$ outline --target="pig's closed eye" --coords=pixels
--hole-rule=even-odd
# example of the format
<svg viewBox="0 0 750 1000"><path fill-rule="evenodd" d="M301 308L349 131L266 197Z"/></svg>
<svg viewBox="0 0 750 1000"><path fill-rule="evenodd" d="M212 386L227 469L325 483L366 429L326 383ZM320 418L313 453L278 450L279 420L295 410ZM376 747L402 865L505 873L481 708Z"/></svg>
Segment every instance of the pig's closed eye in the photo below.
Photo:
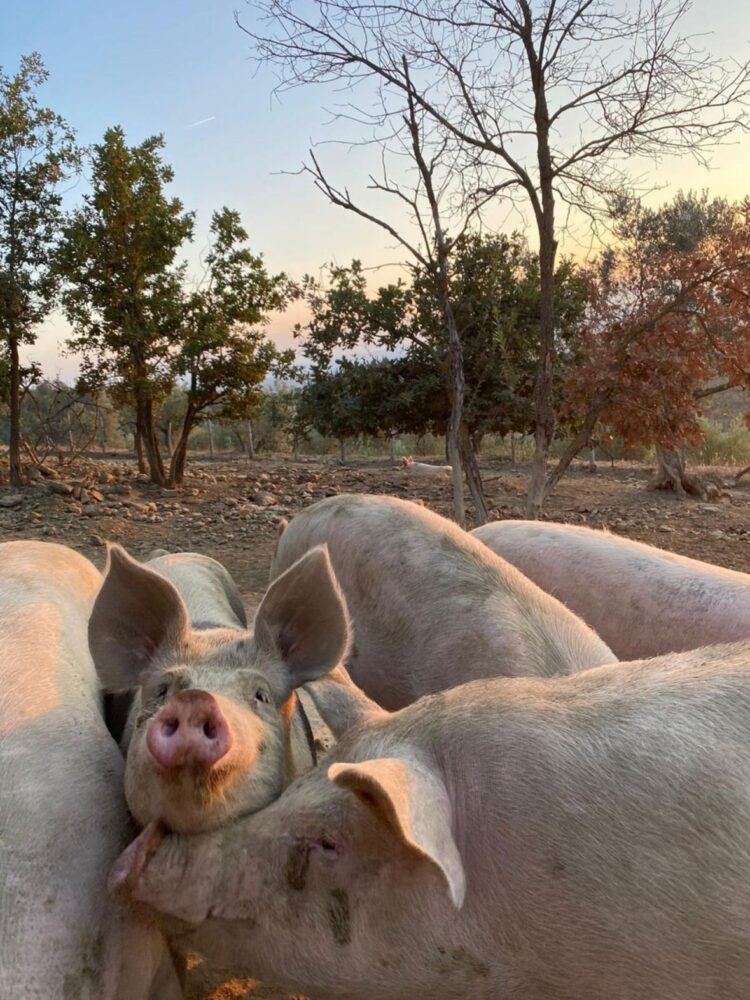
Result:
<svg viewBox="0 0 750 1000"><path fill-rule="evenodd" d="M325 836L323 836L317 840L316 845L320 848L323 855L325 856L334 857L339 854L339 847L335 841Z"/></svg>
<svg viewBox="0 0 750 1000"><path fill-rule="evenodd" d="M256 689L255 696L254 696L256 701L263 704L270 704L270 697L267 691L262 688Z"/></svg>
<svg viewBox="0 0 750 1000"><path fill-rule="evenodd" d="M165 683L161 685L156 689L154 698L157 703L162 703L166 698L169 692L169 685Z"/></svg>

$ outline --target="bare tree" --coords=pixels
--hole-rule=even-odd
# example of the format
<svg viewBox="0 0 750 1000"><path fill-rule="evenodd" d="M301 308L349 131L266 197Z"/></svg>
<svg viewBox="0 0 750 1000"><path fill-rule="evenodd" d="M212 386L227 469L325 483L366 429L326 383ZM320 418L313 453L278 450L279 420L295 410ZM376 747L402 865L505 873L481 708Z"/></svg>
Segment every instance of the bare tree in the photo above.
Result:
<svg viewBox="0 0 750 1000"><path fill-rule="evenodd" d="M332 203L356 214L387 232L429 276L441 310L447 336L450 365L451 412L447 436L447 451L452 470L454 517L462 527L466 522L463 487L464 473L473 500L477 522L482 525L487 519L487 510L479 470L469 437L463 426L465 383L462 342L453 307L451 288L451 256L455 238L450 236L446 226L443 202L452 185L453 175L447 156L448 137L444 137L427 150L422 127L425 113L418 107L414 88L406 92L406 105L400 122L406 127L402 133L397 122L388 140L384 140L382 179L370 174L369 189L394 196L406 206L416 234L405 235L403 229L357 204L346 188L342 190L334 186L327 177L314 153L310 151L310 162L302 169L314 177L316 185ZM390 176L387 165L389 153L408 153L414 168L414 176L411 182L396 181ZM458 222L457 235L465 232L476 212L476 206L472 206ZM409 69L404 58L403 72L405 80L410 81Z"/></svg>
<svg viewBox="0 0 750 1000"><path fill-rule="evenodd" d="M253 0L254 22L241 27L254 39L257 57L281 68L280 88L315 82L343 82L366 95L351 105L352 118L377 127L394 115L399 95L409 94L433 124L457 140L469 165L485 173L482 196L510 197L530 208L536 225L540 271L539 349L535 390L535 448L527 507L530 516L540 512L548 483L547 457L556 422L553 377L555 350L554 274L560 227L555 214L559 203L596 221L609 196L629 181L628 160L689 154L703 163L720 140L749 125L746 109L750 88L750 64L717 60L681 28L691 0L650 0L617 9L607 0L376 0L318 0L302 5L292 0Z"/></svg>

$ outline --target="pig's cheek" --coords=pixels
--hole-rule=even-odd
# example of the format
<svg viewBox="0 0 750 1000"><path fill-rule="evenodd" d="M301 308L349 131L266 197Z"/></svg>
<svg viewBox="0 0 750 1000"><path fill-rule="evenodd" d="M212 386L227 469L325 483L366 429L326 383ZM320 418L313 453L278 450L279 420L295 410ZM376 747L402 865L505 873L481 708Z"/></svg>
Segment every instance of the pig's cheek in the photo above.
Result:
<svg viewBox="0 0 750 1000"><path fill-rule="evenodd" d="M280 733L254 717L236 728L235 742L226 762L227 770L223 786L223 792L231 815L258 811L278 797L283 789L286 764L283 744Z"/></svg>
<svg viewBox="0 0 750 1000"><path fill-rule="evenodd" d="M283 887L276 874L276 867L266 857L244 852L227 852L232 858L232 869L222 871L222 884L232 885L232 891L218 899L213 899L208 916L218 921L242 921L248 931L253 930L262 916L263 922L273 927Z"/></svg>
<svg viewBox="0 0 750 1000"><path fill-rule="evenodd" d="M149 755L145 741L145 730L140 730L135 735L130 747L126 763L125 778L125 789L127 802L131 812L137 821L143 826L154 819L160 818L160 804L156 779L149 761Z"/></svg>

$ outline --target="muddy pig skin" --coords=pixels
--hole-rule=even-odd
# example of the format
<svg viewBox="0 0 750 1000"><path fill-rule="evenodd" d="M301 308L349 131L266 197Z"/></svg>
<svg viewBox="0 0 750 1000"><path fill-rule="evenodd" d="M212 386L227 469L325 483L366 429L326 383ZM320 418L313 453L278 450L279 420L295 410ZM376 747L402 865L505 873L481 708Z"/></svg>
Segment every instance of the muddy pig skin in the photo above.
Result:
<svg viewBox="0 0 750 1000"><path fill-rule="evenodd" d="M105 727L96 673L87 648L87 623L92 603L101 583L101 574L87 559L62 545L33 541L17 541L0 544L0 872L0 998L12 1000L177 1000L181 994L164 938L157 928L107 896L106 885L110 867L134 833L123 796L123 761L117 746Z"/></svg>
<svg viewBox="0 0 750 1000"><path fill-rule="evenodd" d="M563 524L510 520L486 524L470 533L592 626L620 659L633 659L683 651L707 645L750 639L750 576L669 552L601 530Z"/></svg>
<svg viewBox="0 0 750 1000"><path fill-rule="evenodd" d="M353 624L354 640L346 665L354 681L374 700L388 709L399 709L417 698L474 679L492 676L545 676L565 674L614 661L616 656L585 623L454 523L417 504L386 496L347 495L326 499L307 508L282 529L271 566L272 580L312 547L327 543L332 565L344 593Z"/></svg>
<svg viewBox="0 0 750 1000"><path fill-rule="evenodd" d="M121 742L127 754L125 786L128 805L140 826L158 818L174 831L190 833L215 827L236 816L257 810L272 801L297 774L313 765L312 746L298 720L296 687L332 670L346 653L349 637L347 614L324 546L309 552L269 587L258 610L252 632L245 627L243 605L226 571L216 561L191 553L162 556L146 566L130 558L121 548L113 546L89 625L89 644L101 681L108 692L132 692L133 697Z"/></svg>
<svg viewBox="0 0 750 1000"><path fill-rule="evenodd" d="M117 862L110 887L158 910L167 926L224 967L320 1000L604 1000L744 1000L750 991L750 645L739 644L602 667L566 677L480 680L428 697L394 714L373 715L345 735L328 756L265 810L195 838L166 834L150 826Z"/></svg>

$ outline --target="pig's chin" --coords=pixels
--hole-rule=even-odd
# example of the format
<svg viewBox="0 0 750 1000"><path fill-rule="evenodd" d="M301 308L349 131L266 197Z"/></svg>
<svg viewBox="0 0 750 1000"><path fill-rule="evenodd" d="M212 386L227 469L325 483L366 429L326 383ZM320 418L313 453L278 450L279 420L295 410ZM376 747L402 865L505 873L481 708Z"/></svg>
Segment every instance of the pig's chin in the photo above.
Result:
<svg viewBox="0 0 750 1000"><path fill-rule="evenodd" d="M236 813L236 791L241 783L241 774L237 769L228 767L186 768L169 772L153 764L146 773L126 773L126 795L129 807L138 824L143 827L158 819L172 832L186 834L199 833L219 827Z"/></svg>
<svg viewBox="0 0 750 1000"><path fill-rule="evenodd" d="M139 825L143 827L154 821L161 821L168 830L175 833L192 834L215 829L240 816L255 812L267 806L280 795L283 787L283 779L271 769L257 768L250 777L243 767L215 766L209 769L190 768L167 772L154 763L149 765L145 773L137 768L126 771L126 796L130 810Z"/></svg>

